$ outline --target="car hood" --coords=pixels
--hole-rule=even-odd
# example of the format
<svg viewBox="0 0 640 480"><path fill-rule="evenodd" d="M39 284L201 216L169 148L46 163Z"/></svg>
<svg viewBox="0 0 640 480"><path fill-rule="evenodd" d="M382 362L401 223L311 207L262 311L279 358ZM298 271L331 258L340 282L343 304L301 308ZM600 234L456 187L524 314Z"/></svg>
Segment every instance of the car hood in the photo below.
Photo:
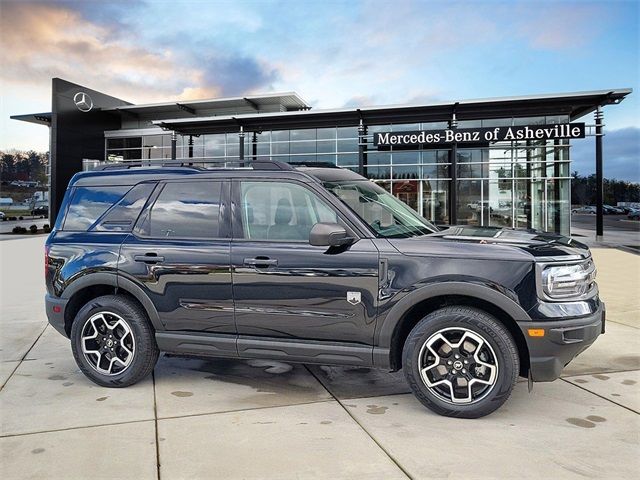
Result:
<svg viewBox="0 0 640 480"><path fill-rule="evenodd" d="M475 257L503 259L521 259L525 256L542 257L590 257L590 252L586 245L566 236L542 231L506 228L463 226L451 226L434 233L417 237L398 239L389 239L390 243L400 252L409 255L453 255L457 257Z"/></svg>

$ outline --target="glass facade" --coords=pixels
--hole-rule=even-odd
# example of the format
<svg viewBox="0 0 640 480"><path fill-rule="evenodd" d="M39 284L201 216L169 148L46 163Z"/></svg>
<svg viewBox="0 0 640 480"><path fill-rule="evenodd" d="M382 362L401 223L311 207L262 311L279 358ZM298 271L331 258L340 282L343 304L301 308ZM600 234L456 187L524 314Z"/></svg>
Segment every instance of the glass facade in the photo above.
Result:
<svg viewBox="0 0 640 480"><path fill-rule="evenodd" d="M431 130L447 128L447 122L371 125L362 140L365 147L365 175L398 197L427 219L437 224L451 224L453 214L457 224L532 228L568 234L570 213L570 164L568 140L498 142L482 148L428 148L378 150L373 145L373 134L377 132ZM359 145L358 127L339 127L246 132L244 136L244 160L265 159L304 163L329 163L358 171ZM190 159L195 164L222 164L239 160L240 135L236 133L177 136L177 159ZM150 164L161 159L171 159L171 135L155 135L107 138L105 156L108 161L148 160ZM539 117L460 121L458 128L568 123L568 116Z"/></svg>

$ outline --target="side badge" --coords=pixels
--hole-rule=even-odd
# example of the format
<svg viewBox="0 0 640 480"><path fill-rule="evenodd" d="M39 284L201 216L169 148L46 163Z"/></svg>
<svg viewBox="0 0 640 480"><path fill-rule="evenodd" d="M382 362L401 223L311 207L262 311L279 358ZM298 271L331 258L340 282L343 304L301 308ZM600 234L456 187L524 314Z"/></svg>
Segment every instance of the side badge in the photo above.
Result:
<svg viewBox="0 0 640 480"><path fill-rule="evenodd" d="M348 292L347 293L347 300L350 304L355 305L360 303L361 301L361 292L354 292L350 291Z"/></svg>

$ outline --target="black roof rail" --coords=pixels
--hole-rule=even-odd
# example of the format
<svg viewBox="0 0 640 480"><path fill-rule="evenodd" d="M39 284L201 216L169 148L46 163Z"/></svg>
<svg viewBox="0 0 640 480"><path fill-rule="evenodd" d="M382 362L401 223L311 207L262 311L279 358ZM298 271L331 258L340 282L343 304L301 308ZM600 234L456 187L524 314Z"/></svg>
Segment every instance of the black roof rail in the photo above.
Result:
<svg viewBox="0 0 640 480"><path fill-rule="evenodd" d="M93 168L94 171L114 170L123 169L127 169L137 167L141 167L143 162L128 162L126 163L111 163L107 164L99 165Z"/></svg>
<svg viewBox="0 0 640 480"><path fill-rule="evenodd" d="M217 163L223 164L217 168L223 169L230 164L236 164L240 167L249 167L254 170L269 171L293 171L297 166L318 167L327 167L338 168L334 164L327 162L317 162L313 163L295 162L290 163L273 160L223 160L219 162L202 162L195 158L191 159L169 160L162 160L158 162L149 163L148 161L131 161L127 162L98 165L93 169L100 171L108 170L127 169L139 167L181 167L204 171L212 169L192 164L195 163L209 163L213 165Z"/></svg>
<svg viewBox="0 0 640 480"><path fill-rule="evenodd" d="M255 170L294 170L294 168L291 164L279 161L267 160L256 160L249 163L249 165Z"/></svg>
<svg viewBox="0 0 640 480"><path fill-rule="evenodd" d="M340 168L335 163L327 162L290 162L287 164L297 167L323 168Z"/></svg>
<svg viewBox="0 0 640 480"><path fill-rule="evenodd" d="M142 162L136 161L132 162L128 162L116 163L110 163L96 166L92 171L118 170L122 170L127 169L145 167L182 167L195 169L202 170L202 168L197 166L190 165L186 164L189 162L176 161L168 162L163 162L159 164L150 164L147 162Z"/></svg>

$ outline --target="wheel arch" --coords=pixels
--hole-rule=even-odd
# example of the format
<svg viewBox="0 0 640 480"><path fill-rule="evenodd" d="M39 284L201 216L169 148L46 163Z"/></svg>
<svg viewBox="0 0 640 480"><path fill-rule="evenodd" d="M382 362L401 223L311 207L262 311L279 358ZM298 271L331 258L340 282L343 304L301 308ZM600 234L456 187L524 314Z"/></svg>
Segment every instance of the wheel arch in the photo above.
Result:
<svg viewBox="0 0 640 480"><path fill-rule="evenodd" d="M127 296L139 304L145 311L153 327L157 331L163 329L156 308L141 288L131 281L114 273L93 273L85 276L77 280L66 288L62 296L67 302L64 312L64 320L65 332L70 336L72 324L79 310L91 300L104 295L118 294Z"/></svg>
<svg viewBox="0 0 640 480"><path fill-rule="evenodd" d="M520 375L527 376L529 368L529 352L525 337L517 322L530 320L529 315L516 302L505 295L487 286L457 282L447 282L438 285L423 287L398 302L386 316L377 334L377 341L374 350L374 364L396 371L402 368L402 350L406 339L413 327L425 316L434 311L446 306L459 305L477 308L493 316L504 325L515 341L520 359Z"/></svg>

